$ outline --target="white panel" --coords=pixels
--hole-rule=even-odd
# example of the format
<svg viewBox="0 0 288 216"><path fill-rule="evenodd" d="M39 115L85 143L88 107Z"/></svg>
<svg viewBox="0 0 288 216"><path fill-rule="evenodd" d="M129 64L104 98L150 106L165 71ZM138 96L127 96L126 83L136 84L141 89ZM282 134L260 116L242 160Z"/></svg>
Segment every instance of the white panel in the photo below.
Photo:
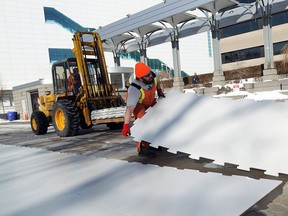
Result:
<svg viewBox="0 0 288 216"><path fill-rule="evenodd" d="M165 99L163 99L154 107L149 109L146 115L140 120L135 121L135 125L131 128L132 136L137 140L145 140L152 143L154 147L163 146L169 148L169 151L174 152L180 151L190 154L191 158L205 157L213 160L219 164L229 163L238 164L240 168L249 170L250 167L266 170L268 174L288 173L288 169L287 165L288 161L287 129L288 115L288 103L269 101L256 102L252 100L246 100L216 99L205 96L199 97L192 94L185 94L178 92L170 91Z"/></svg>
<svg viewBox="0 0 288 216"><path fill-rule="evenodd" d="M23 216L40 215L51 215L55 216L70 215L119 215L132 216L163 215L167 216L174 215L181 215L208 216L215 215L228 216L241 214L278 185L280 181L250 179L245 177L235 176L225 176L213 173L200 173L196 171L159 167L152 165L133 164L122 161L93 158L63 154L36 149L0 145L0 189L1 193L0 206L0 215L19 215Z"/></svg>

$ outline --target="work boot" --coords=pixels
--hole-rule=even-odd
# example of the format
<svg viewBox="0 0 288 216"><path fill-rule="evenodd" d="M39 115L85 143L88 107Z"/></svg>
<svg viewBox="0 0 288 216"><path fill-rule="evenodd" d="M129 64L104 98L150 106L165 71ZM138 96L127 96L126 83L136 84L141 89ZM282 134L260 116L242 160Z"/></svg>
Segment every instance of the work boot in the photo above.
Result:
<svg viewBox="0 0 288 216"><path fill-rule="evenodd" d="M149 148L143 149L145 148L140 148L142 149L138 152L138 156L140 157L144 157L153 158L156 156L155 152L151 151Z"/></svg>

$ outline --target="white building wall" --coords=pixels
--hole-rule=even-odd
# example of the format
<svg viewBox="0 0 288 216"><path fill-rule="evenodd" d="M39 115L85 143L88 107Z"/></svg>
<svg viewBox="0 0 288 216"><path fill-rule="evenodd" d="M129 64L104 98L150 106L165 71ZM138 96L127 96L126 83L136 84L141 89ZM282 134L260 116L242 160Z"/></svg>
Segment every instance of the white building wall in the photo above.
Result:
<svg viewBox="0 0 288 216"><path fill-rule="evenodd" d="M124 17L128 14L133 14L162 2L162 0L140 0L134 1L124 0L120 1L110 0L96 0L98 1L84 0L79 1L73 0L0 0L0 7L0 85L5 89L11 89L15 86L35 81L42 78L47 79L51 79L51 65L49 59L48 48L73 48L72 33L55 23L49 23L45 22L43 7L53 7L57 10L84 27L97 28L108 24ZM186 71L190 74L202 71L207 72L211 72L210 67L202 69L200 66L206 65L198 62L202 54L198 56L197 51L201 50L202 39L205 47L207 43L207 35L205 34L199 43L198 38L196 38L193 44L189 44L188 39L182 39L180 40L182 70ZM149 58L157 58L165 62L171 67L173 67L171 44L167 42L160 51L157 47L149 48ZM106 61L108 66L114 66L112 54L106 54ZM121 66L131 66L131 61L125 61L121 60ZM160 54L164 51L165 55Z"/></svg>
<svg viewBox="0 0 288 216"><path fill-rule="evenodd" d="M134 13L161 2L160 0L142 0L132 1L122 0L117 4L112 0L96 0L98 1L84 0L79 1L73 0L4 0L0 0L0 44L0 85L7 89L12 89L12 87L37 80L41 78L47 79L51 79L51 65L49 61L49 57L48 48L72 48L72 33L55 23L45 23L44 12L43 7L53 7L76 22L84 27L88 27L97 28L124 17L128 13ZM107 59L107 64L113 64L113 59Z"/></svg>
<svg viewBox="0 0 288 216"><path fill-rule="evenodd" d="M180 49L184 51L181 52L181 62L182 70L188 73L189 75L193 75L194 73L201 74L208 73L212 73L214 69L214 66L212 52L212 47L208 47L208 37L207 32L205 32L189 37L183 38L180 42ZM211 55L209 55L209 49L211 49ZM212 42L211 45L212 46Z"/></svg>
<svg viewBox="0 0 288 216"><path fill-rule="evenodd" d="M209 73L213 72L213 55L209 56L208 39L207 32L179 39L180 60L181 66L181 70L186 72L187 74L192 75L195 73L200 74ZM173 61L172 46L170 41L166 43L151 47L148 47L147 52L147 58L157 58L166 63L171 68L173 68Z"/></svg>

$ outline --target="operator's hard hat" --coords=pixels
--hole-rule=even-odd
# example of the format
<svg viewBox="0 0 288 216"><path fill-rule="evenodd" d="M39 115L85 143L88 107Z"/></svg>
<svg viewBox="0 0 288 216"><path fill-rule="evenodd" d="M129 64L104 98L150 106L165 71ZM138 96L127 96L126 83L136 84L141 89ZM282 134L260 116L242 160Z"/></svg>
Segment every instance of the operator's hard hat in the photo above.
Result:
<svg viewBox="0 0 288 216"><path fill-rule="evenodd" d="M137 78L141 78L146 75L150 73L151 69L144 63L143 62L139 62L135 64L135 74Z"/></svg>

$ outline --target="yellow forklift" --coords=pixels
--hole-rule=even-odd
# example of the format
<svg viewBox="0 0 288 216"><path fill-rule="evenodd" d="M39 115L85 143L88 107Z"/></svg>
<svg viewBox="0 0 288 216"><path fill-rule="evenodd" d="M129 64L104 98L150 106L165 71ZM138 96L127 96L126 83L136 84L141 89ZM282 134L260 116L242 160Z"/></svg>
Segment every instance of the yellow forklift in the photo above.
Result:
<svg viewBox="0 0 288 216"><path fill-rule="evenodd" d="M119 94L117 87L113 86L109 81L102 43L100 36L95 32L89 32L77 31L73 37L74 46L73 51L75 58L70 58L57 62L52 65L53 93L47 92L45 96L40 96L38 100L39 102L39 110L33 112L31 116L31 127L34 134L39 135L46 134L49 126L53 125L57 134L62 137L74 136L78 132L80 128L85 129L90 128L96 124L106 124L111 129L117 129L121 127L124 120L125 110L125 102Z"/></svg>

